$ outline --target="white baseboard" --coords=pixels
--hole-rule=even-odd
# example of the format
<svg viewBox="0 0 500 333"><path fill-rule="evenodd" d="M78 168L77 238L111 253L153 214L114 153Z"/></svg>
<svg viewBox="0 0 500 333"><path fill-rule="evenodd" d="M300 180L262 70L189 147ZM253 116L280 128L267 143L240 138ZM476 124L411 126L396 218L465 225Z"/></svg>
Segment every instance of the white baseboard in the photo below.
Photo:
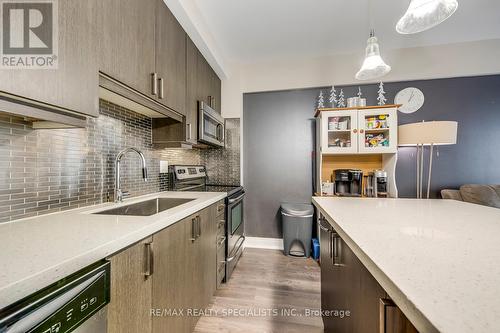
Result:
<svg viewBox="0 0 500 333"><path fill-rule="evenodd" d="M282 250L284 249L283 240L284 239L278 238L273 238L253 237L246 237L245 240L244 246L247 248L254 248L269 249Z"/></svg>

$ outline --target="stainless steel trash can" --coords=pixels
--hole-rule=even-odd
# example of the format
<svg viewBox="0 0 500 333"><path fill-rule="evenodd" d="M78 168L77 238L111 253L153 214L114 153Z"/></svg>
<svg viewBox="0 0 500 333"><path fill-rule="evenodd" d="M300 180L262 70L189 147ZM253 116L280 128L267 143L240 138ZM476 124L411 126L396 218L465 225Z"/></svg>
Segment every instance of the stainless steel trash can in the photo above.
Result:
<svg viewBox="0 0 500 333"><path fill-rule="evenodd" d="M313 205L298 203L282 203L281 208L283 235L284 249L285 256L286 255L309 258L311 249L313 216L314 210Z"/></svg>

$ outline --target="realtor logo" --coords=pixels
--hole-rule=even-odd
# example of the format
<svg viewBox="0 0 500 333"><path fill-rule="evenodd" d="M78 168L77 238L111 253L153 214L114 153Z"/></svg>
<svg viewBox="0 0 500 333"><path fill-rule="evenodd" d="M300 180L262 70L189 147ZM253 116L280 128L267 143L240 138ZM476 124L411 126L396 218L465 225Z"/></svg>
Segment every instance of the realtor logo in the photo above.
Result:
<svg viewBox="0 0 500 333"><path fill-rule="evenodd" d="M1 44L1 58L0 67L4 69L57 69L57 55L58 35L57 4L56 0L0 0L1 35L2 39Z"/></svg>

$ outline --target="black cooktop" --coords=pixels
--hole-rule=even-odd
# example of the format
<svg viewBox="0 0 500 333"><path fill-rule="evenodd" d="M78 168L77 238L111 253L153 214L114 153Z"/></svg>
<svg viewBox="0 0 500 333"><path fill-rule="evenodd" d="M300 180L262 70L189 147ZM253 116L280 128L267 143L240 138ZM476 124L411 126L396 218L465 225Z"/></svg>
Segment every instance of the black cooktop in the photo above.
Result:
<svg viewBox="0 0 500 333"><path fill-rule="evenodd" d="M204 191L209 192L227 192L229 196L230 195L238 192L242 190L244 188L243 187L235 185L206 185Z"/></svg>

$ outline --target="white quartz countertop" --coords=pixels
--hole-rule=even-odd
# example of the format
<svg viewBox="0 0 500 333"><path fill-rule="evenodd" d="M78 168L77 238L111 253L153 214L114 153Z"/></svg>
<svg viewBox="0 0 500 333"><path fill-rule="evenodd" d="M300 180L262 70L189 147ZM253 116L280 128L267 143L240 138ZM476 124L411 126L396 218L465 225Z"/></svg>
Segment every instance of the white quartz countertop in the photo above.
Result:
<svg viewBox="0 0 500 333"><path fill-rule="evenodd" d="M141 240L186 217L226 197L226 193L200 192L162 192L126 200L120 204L109 203L30 218L0 224L0 309L77 271ZM194 200L152 216L128 216L96 215L90 213L158 197L179 198L190 198Z"/></svg>
<svg viewBox="0 0 500 333"><path fill-rule="evenodd" d="M449 200L375 199L314 197L313 202L361 261L421 333L430 332L456 333L467 332L500 332L500 209Z"/></svg>

